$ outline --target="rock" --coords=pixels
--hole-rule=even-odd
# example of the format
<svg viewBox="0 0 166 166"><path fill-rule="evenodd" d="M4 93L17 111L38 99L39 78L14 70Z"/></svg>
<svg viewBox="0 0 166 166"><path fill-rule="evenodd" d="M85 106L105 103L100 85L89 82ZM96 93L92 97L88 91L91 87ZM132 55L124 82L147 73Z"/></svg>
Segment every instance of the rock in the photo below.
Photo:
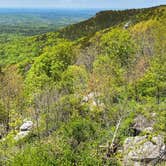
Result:
<svg viewBox="0 0 166 166"><path fill-rule="evenodd" d="M153 127L148 127L144 129L144 132L148 133L152 133L153 131Z"/></svg>
<svg viewBox="0 0 166 166"><path fill-rule="evenodd" d="M123 28L126 29L128 29L131 23L132 22L127 22L124 26Z"/></svg>
<svg viewBox="0 0 166 166"><path fill-rule="evenodd" d="M93 101L92 104L93 106L97 106L97 105L96 101Z"/></svg>
<svg viewBox="0 0 166 166"><path fill-rule="evenodd" d="M84 96L82 102L88 102L89 99L88 96Z"/></svg>
<svg viewBox="0 0 166 166"><path fill-rule="evenodd" d="M31 121L25 121L21 127L20 126L20 131L27 131L31 130L33 126L33 122Z"/></svg>
<svg viewBox="0 0 166 166"><path fill-rule="evenodd" d="M162 136L158 135L158 136L152 138L151 140L146 137L148 136L140 136L127 138L124 143L124 164L126 166L140 166L154 164L159 158L163 159L166 157L164 156L161 158L161 154L166 150L165 148L164 139Z"/></svg>
<svg viewBox="0 0 166 166"><path fill-rule="evenodd" d="M153 127L155 123L155 120L153 118L149 119L148 120L145 116L141 115L138 115L134 120L133 127L132 128L136 131L134 132L139 134L142 130L143 131L152 132L153 131Z"/></svg>
<svg viewBox="0 0 166 166"><path fill-rule="evenodd" d="M151 117L154 118L156 117L156 113L155 112L151 114Z"/></svg>
<svg viewBox="0 0 166 166"><path fill-rule="evenodd" d="M29 135L30 131L21 131L13 138L17 141L24 138Z"/></svg>
<svg viewBox="0 0 166 166"><path fill-rule="evenodd" d="M29 134L33 127L33 122L32 121L28 121L24 120L24 122L21 126L20 128L20 132L13 138L17 141L24 138L29 135Z"/></svg>
<svg viewBox="0 0 166 166"><path fill-rule="evenodd" d="M89 93L86 97L85 95L83 98L83 102L88 102L90 100L94 100L94 99L96 95L94 92Z"/></svg>

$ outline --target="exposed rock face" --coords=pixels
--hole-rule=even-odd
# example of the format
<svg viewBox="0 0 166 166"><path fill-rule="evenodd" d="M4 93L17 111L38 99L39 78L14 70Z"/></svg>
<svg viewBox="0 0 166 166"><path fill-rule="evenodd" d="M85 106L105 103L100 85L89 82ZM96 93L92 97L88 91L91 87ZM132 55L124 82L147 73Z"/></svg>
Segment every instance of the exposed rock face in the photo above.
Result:
<svg viewBox="0 0 166 166"><path fill-rule="evenodd" d="M163 155L166 149L166 146L165 146L163 137L159 135L160 136L153 137L150 139L147 138L147 136L140 136L127 138L124 143L124 166L148 166L152 165L159 160L164 160L166 156L164 155Z"/></svg>
<svg viewBox="0 0 166 166"><path fill-rule="evenodd" d="M21 125L20 130L20 132L13 138L17 141L24 138L29 135L29 134L33 127L33 122L31 121L23 121L25 122Z"/></svg>
<svg viewBox="0 0 166 166"><path fill-rule="evenodd" d="M155 117L150 118L152 119L147 119L146 117L142 115L138 115L134 120L134 123L132 128L137 132L135 133L138 133L142 131L148 132L152 132L153 131L153 127L155 123L155 120L153 118Z"/></svg>

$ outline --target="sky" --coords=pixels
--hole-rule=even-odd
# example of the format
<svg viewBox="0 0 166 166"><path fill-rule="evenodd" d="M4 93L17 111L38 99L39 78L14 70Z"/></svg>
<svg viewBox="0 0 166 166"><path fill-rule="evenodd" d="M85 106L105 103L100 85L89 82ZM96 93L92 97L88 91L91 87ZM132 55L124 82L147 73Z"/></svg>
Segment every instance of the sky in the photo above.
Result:
<svg viewBox="0 0 166 166"><path fill-rule="evenodd" d="M101 8L116 9L133 8L137 8L154 6L164 4L166 4L166 0L0 0L0 8Z"/></svg>

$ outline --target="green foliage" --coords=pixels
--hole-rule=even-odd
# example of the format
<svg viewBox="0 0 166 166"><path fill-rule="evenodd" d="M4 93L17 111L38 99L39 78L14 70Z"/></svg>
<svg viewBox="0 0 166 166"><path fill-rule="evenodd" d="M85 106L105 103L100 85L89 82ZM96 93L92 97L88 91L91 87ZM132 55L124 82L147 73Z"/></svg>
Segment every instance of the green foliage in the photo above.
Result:
<svg viewBox="0 0 166 166"><path fill-rule="evenodd" d="M21 152L14 157L12 161L8 164L6 165L19 166L24 165L41 166L46 166L55 165L54 162L55 161L54 154L49 150L51 150L49 146L50 145L40 146L41 145L35 146L35 147L30 144L29 146L28 144L23 152Z"/></svg>
<svg viewBox="0 0 166 166"><path fill-rule="evenodd" d="M5 127L5 132L1 132L5 139L0 141L0 165L8 165L15 166L28 165L41 166L60 165L64 166L75 165L81 166L106 165L115 165L119 166L123 156L117 149L122 148L124 140L128 137L134 136L133 125L133 119L138 115L142 115L151 120L153 113L155 122L154 129L154 134L166 135L165 111L166 81L165 73L166 69L165 48L165 22L160 22L164 20L165 6L146 9L100 12L93 18L84 22L70 26L56 33L48 33L31 37L26 37L10 35L0 35L0 64L3 64L0 68L0 125ZM19 127L24 118L31 119L34 123L34 128L29 136L18 141L14 140L15 134L19 132ZM127 29L122 28L126 22L130 22L130 27ZM60 37L72 39L79 39L72 42ZM142 135L147 134L142 131Z"/></svg>
<svg viewBox="0 0 166 166"><path fill-rule="evenodd" d="M71 25L61 30L60 31L60 37L63 37L74 40L81 38L81 37L90 36L94 35L97 31L104 30L111 27L122 26L127 22L137 23L138 22L156 18L156 19L160 19L164 17L165 11L165 7L164 5L162 6L155 7L144 9L136 9L124 10L102 11L96 14L96 16L89 19L80 23Z"/></svg>
<svg viewBox="0 0 166 166"><path fill-rule="evenodd" d="M45 86L47 85L54 84L59 81L60 81L62 73L66 70L68 66L73 64L75 59L72 43L68 42L64 40L64 41L53 47L52 47L45 49L45 53L38 57L28 73L25 81L27 86L28 91L34 92L40 90Z"/></svg>
<svg viewBox="0 0 166 166"><path fill-rule="evenodd" d="M62 79L60 83L60 85L63 90L64 91L70 93L75 93L73 92L80 93L82 92L80 91L86 90L87 86L88 77L85 68L78 66L76 66L72 65L74 66L69 66L67 70L62 74Z"/></svg>
<svg viewBox="0 0 166 166"><path fill-rule="evenodd" d="M67 132L68 137L73 139L73 141L76 141L78 145L79 144L82 142L89 141L87 140L94 139L95 137L95 128L92 123L88 121L83 119L84 120L78 120L74 121L74 120L69 124L68 128L69 126L69 131L67 128L65 129Z"/></svg>
<svg viewBox="0 0 166 166"><path fill-rule="evenodd" d="M119 29L114 29L104 35L103 36L101 40L101 46L103 50L103 53L108 56L113 60L116 59L115 61L118 63L119 62L122 67L127 67L131 66L132 63L134 59L134 46L135 48L134 42L131 37L131 36L128 31Z"/></svg>

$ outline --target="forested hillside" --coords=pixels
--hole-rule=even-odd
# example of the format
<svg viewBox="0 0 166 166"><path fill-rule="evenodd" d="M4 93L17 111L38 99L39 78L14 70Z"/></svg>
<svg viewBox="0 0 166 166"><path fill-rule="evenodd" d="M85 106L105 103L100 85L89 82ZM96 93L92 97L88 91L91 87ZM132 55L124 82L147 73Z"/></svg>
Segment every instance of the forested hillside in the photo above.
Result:
<svg viewBox="0 0 166 166"><path fill-rule="evenodd" d="M133 24L137 23L141 21L145 21L151 19L151 18L160 19L163 17L164 17L165 11L165 6L159 6L161 7L156 7L141 9L134 9L124 10L106 11L102 11L98 13L94 17L80 23L71 25L66 28L64 28L61 32L60 36L71 39L75 39L89 35L93 35L96 32L100 30L103 30L110 27L123 25L124 23L129 21L129 22Z"/></svg>
<svg viewBox="0 0 166 166"><path fill-rule="evenodd" d="M120 11L103 11L98 13L92 18L86 21L72 25L60 30L30 37L15 36L6 34L0 36L0 165L5 166L72 166L132 166L137 164L142 165L156 165L165 166L166 162L166 63L166 6L158 6L153 8L128 10Z"/></svg>

